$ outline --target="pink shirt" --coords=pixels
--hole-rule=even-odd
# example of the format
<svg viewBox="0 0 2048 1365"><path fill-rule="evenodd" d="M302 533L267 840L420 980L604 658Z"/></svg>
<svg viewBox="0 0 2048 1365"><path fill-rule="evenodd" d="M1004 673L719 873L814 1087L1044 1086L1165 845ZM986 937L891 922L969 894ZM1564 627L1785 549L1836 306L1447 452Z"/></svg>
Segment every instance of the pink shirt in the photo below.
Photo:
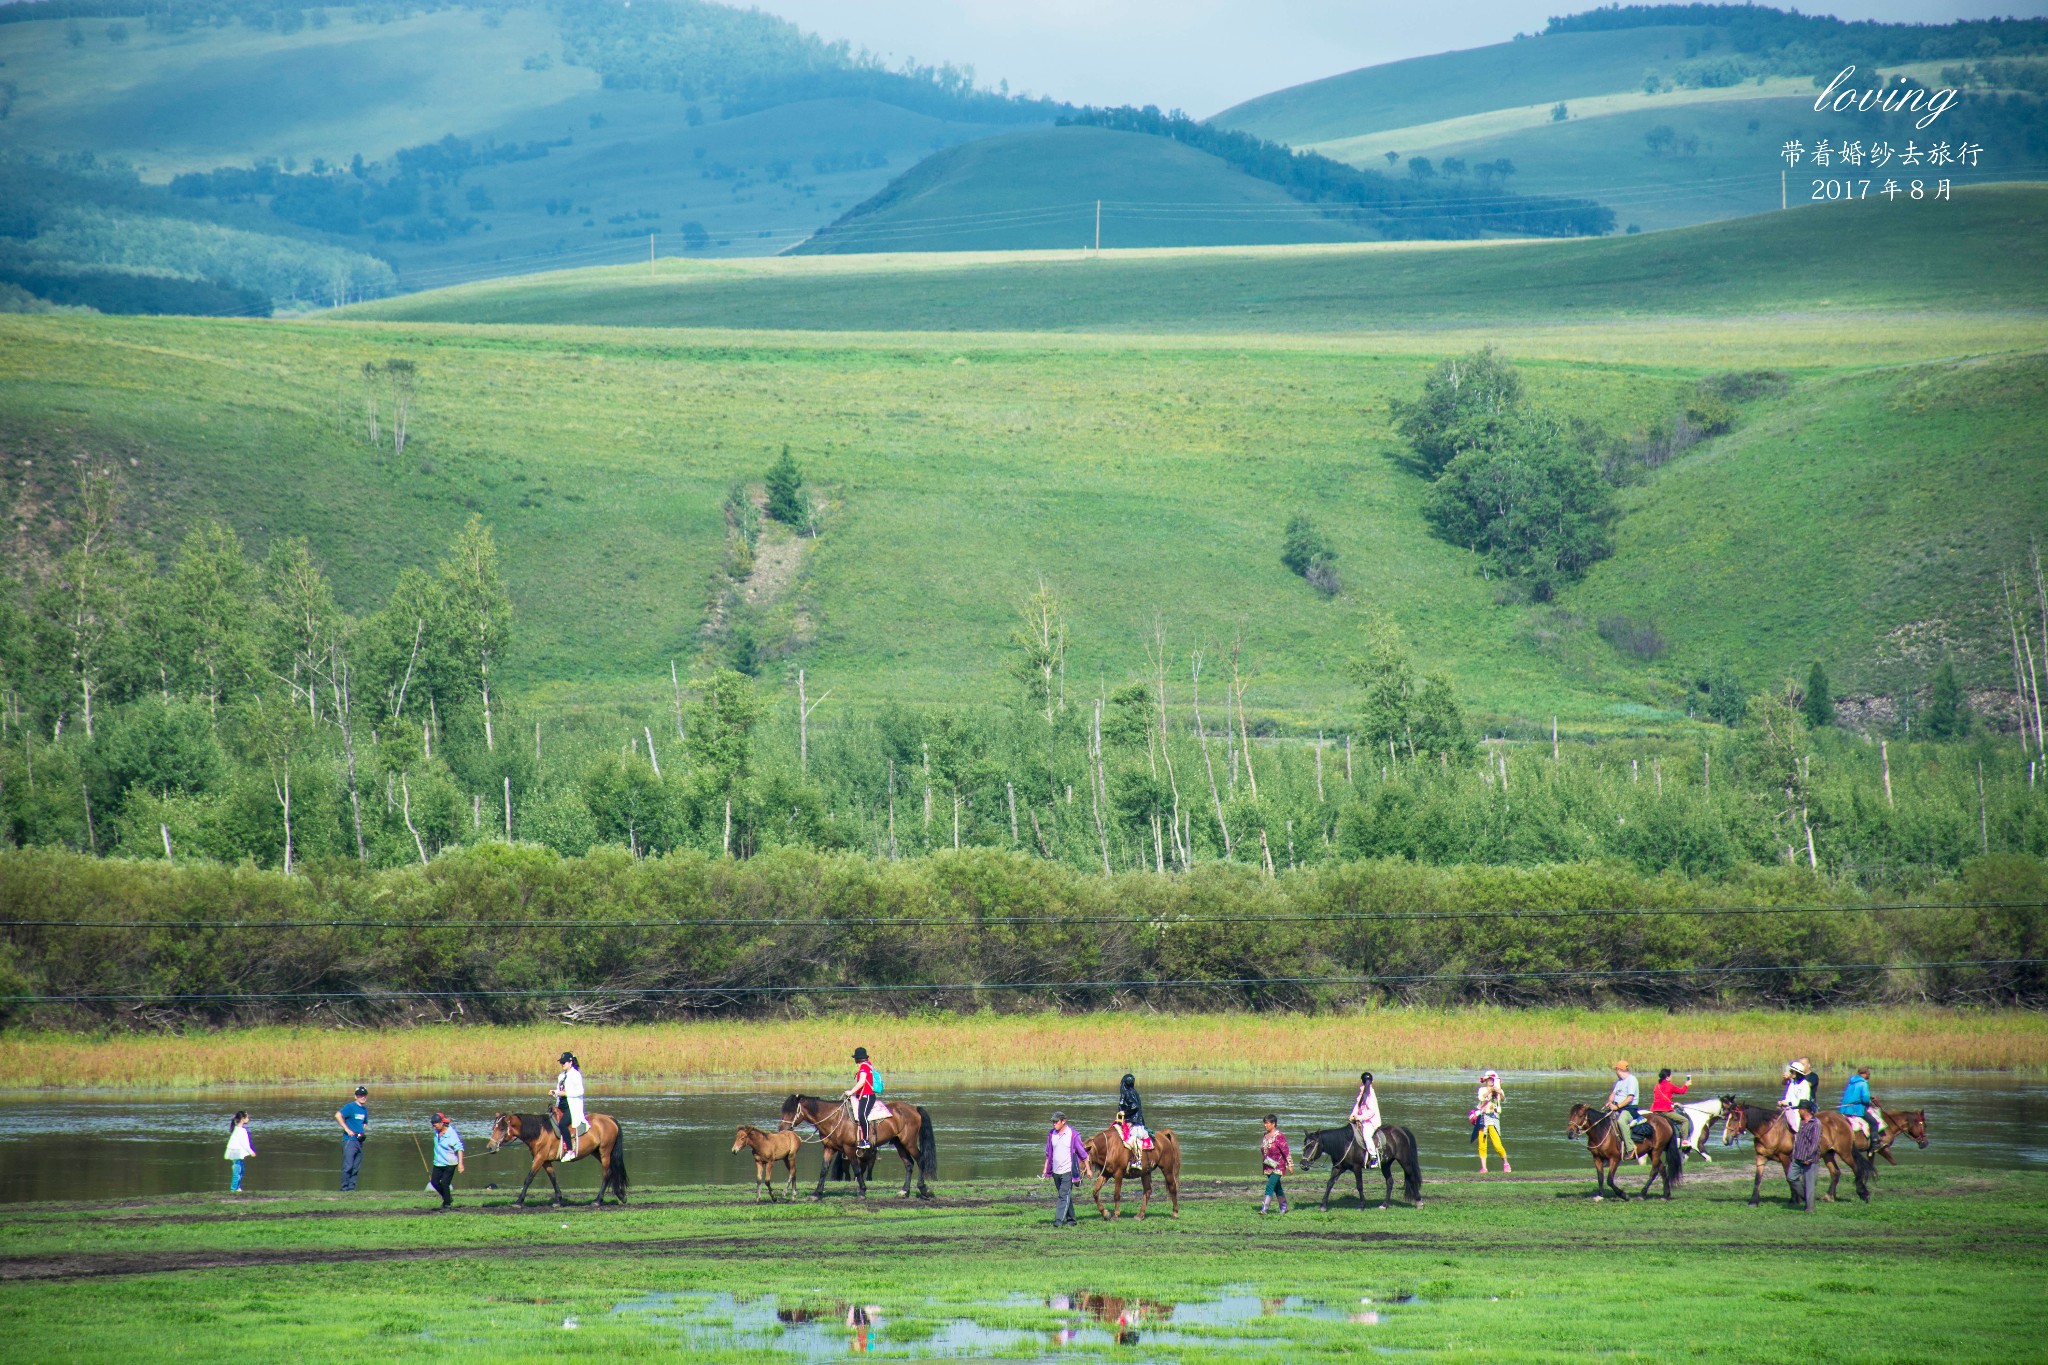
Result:
<svg viewBox="0 0 2048 1365"><path fill-rule="evenodd" d="M1361 1085L1351 1116L1353 1121L1369 1124L1380 1122L1376 1093L1370 1086Z"/></svg>

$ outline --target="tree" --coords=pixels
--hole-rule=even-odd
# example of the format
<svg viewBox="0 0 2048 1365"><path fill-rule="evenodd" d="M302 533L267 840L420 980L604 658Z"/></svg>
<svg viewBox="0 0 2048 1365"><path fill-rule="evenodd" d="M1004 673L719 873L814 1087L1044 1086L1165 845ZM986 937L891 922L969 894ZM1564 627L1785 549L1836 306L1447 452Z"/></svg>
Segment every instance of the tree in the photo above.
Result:
<svg viewBox="0 0 2048 1365"><path fill-rule="evenodd" d="M1411 177L1418 180L1434 179L1437 173L1434 165L1428 158L1419 156L1408 157L1407 164L1408 170Z"/></svg>
<svg viewBox="0 0 2048 1365"><path fill-rule="evenodd" d="M129 616L143 572L130 552L113 537L118 494L111 469L87 467L81 474L75 543L59 560L36 601L43 675L67 680L61 693L50 698L54 730L59 732L74 702L88 740L94 735L95 704L106 705L112 675L118 672L129 643Z"/></svg>
<svg viewBox="0 0 2048 1365"><path fill-rule="evenodd" d="M1729 660L1721 659L1695 680L1694 689L1699 695L1697 710L1727 727L1739 726L1747 713L1749 692Z"/></svg>
<svg viewBox="0 0 2048 1365"><path fill-rule="evenodd" d="M1020 606L1021 623L1010 639L1020 654L1014 666L1049 727L1053 725L1057 713L1065 709L1064 689L1067 642L1067 626L1062 598L1041 579L1037 591Z"/></svg>
<svg viewBox="0 0 2048 1365"><path fill-rule="evenodd" d="M337 635L346 627L330 586L313 559L303 536L273 543L263 574L265 593L272 607L270 623L272 667L281 675L288 676L294 695L304 694L310 716L317 721L320 713L318 681Z"/></svg>
<svg viewBox="0 0 2048 1365"><path fill-rule="evenodd" d="M800 493L804 482L802 471L791 456L789 448L786 444L777 462L768 470L764 480L766 491L766 511L769 516L791 527L800 528L808 523L810 509Z"/></svg>
<svg viewBox="0 0 2048 1365"><path fill-rule="evenodd" d="M1923 732L1929 738L1940 740L1966 737L1971 730L1972 716L1951 662L1945 660L1934 677L1929 701L1920 719Z"/></svg>
<svg viewBox="0 0 2048 1365"><path fill-rule="evenodd" d="M491 669L501 658L511 636L511 605L508 591L498 571L496 546L481 517L474 514L454 545L450 558L441 565L442 598L451 629L456 633L450 645L480 691L487 750L494 750L490 680Z"/></svg>
<svg viewBox="0 0 2048 1365"><path fill-rule="evenodd" d="M760 716L760 705L750 679L730 669L717 670L699 683L699 699L688 709L687 746L696 778L707 797L724 803L726 826L725 849L730 852L730 823L732 804L752 770L751 736Z"/></svg>
<svg viewBox="0 0 2048 1365"><path fill-rule="evenodd" d="M1472 447L1445 466L1425 501L1424 514L1436 536L1480 553L1500 576L1524 583L1535 601L1549 601L1559 586L1580 578L1588 567L1613 552L1606 524L1612 515L1612 490L1585 453L1568 443L1553 424L1537 421L1502 423L1492 447Z"/></svg>
<svg viewBox="0 0 2048 1365"><path fill-rule="evenodd" d="M257 577L233 532L215 522L189 531L180 548L166 587L172 638L184 688L205 700L210 712L216 712L223 698L231 699L252 688L258 665L260 638L256 619Z"/></svg>
<svg viewBox="0 0 2048 1365"><path fill-rule="evenodd" d="M1659 124L1649 129L1644 135L1645 144L1652 155L1660 156L1672 147L1676 139L1675 131L1671 126Z"/></svg>
<svg viewBox="0 0 2048 1365"><path fill-rule="evenodd" d="M231 730L244 759L261 769L280 808L283 828L282 869L288 877L294 869L296 841L293 820L294 780L307 759L310 723L295 707L267 705L260 695L239 707Z"/></svg>
<svg viewBox="0 0 2048 1365"><path fill-rule="evenodd" d="M1497 447L1505 437L1526 399L1523 382L1516 368L1490 346L1480 351L1440 362L1425 379L1421 396L1415 401L1396 400L1391 406L1397 431L1410 443L1425 471L1433 477L1465 450Z"/></svg>
<svg viewBox="0 0 2048 1365"><path fill-rule="evenodd" d="M1475 751L1452 686L1447 677L1433 673L1418 680L1413 658L1403 634L1390 619L1376 614L1367 620L1363 648L1350 666L1353 677L1363 687L1361 736L1374 750L1385 750L1391 744L1395 753L1416 759L1440 757L1462 761Z"/></svg>
<svg viewBox="0 0 2048 1365"><path fill-rule="evenodd" d="M1338 555L1306 513L1296 513L1289 521L1284 535L1281 559L1284 565L1329 596L1334 596L1342 587L1333 564Z"/></svg>
<svg viewBox="0 0 2048 1365"><path fill-rule="evenodd" d="M1569 117L1566 103L1561 101L1552 108L1550 116L1552 121L1564 121Z"/></svg>
<svg viewBox="0 0 2048 1365"><path fill-rule="evenodd" d="M1832 725L1834 716L1834 705L1827 676L1821 664L1817 661L1812 664L1806 680L1801 706L1802 715L1808 727L1818 729Z"/></svg>

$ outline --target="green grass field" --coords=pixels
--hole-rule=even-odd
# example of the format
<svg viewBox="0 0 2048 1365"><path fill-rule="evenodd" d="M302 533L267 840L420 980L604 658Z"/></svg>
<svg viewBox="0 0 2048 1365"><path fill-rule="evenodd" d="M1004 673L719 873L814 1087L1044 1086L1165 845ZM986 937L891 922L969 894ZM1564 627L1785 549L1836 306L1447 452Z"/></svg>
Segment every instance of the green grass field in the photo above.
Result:
<svg viewBox="0 0 2048 1365"><path fill-rule="evenodd" d="M934 1206L832 1195L822 1204L752 1204L740 1157L728 1188L638 1189L629 1209L516 1209L485 1181L515 1179L524 1154L485 1158L477 1148L452 1213L429 1215L427 1195L250 1194L11 1209L0 1237L1 1319L23 1337L64 1324L47 1349L73 1360L214 1359L228 1342L241 1358L436 1360L643 1359L755 1360L781 1351L1021 1358L1127 1352L1111 1340L1121 1318L1143 1359L1178 1361L1349 1359L1371 1349L1451 1360L1726 1355L1861 1362L2035 1359L2048 1185L2039 1173L1932 1174L1906 1156L1880 1176L1875 1200L1792 1213L1774 1176L1762 1208L1745 1207L1749 1180L1729 1162L1687 1179L1672 1202L1593 1203L1588 1179L1430 1180L1422 1208L1313 1210L1322 1175L1294 1176L1295 1213L1259 1218L1256 1181L1188 1183L1179 1220L1159 1216L1054 1230L1045 1185L1025 1180L940 1185ZM864 1337L845 1324L856 1304L873 1319Z"/></svg>
<svg viewBox="0 0 2048 1365"><path fill-rule="evenodd" d="M352 604L374 603L401 565L429 563L472 511L495 527L520 617L515 680L570 696L665 686L669 659L693 652L722 539L717 500L789 443L830 505L825 528L782 598L778 640L843 701L959 701L999 694L1014 607L1045 576L1068 598L1083 685L1137 671L1156 614L1176 651L1247 643L1253 708L1312 725L1342 708L1342 664L1368 611L1389 611L1484 716L1630 725L1670 704L1669 676L1620 658L1579 623L1562 646L1528 608L1501 608L1465 553L1424 534L1421 480L1400 462L1387 403L1413 392L1433 357L1490 342L1526 364L1538 400L1624 431L1670 413L1700 374L1766 363L1792 369L1795 388L1627 494L1619 549L1564 605L1654 615L1672 641L1671 669L1728 653L1759 685L1819 654L1842 687L1891 685L1926 663L1883 654L1895 632L1933 622L1985 679L2006 666L1982 629L1988 585L2042 524L2047 486L2032 474L2048 319L2032 308L2044 269L2039 190L1992 189L1944 206L1851 205L1627 240L1472 247L1145 254L1094 261L825 260L540 278L351 310L349 325L42 318L0 320L0 426L33 463L8 466L9 496L27 499L28 544L52 533L69 458L88 449L124 460L134 517L164 547L196 518L222 517L259 548L278 535L306 534ZM413 441L402 464L356 439L360 364L402 353L421 365ZM1339 547L1347 593L1326 603L1278 563L1279 530L1297 507L1316 511ZM1225 333L1187 336L901 335L872 328L1104 326ZM1815 247L1861 229L1863 270L1842 274ZM646 330L742 319L833 334ZM1294 335L1248 335L1247 298ZM638 321L644 328L439 325Z"/></svg>

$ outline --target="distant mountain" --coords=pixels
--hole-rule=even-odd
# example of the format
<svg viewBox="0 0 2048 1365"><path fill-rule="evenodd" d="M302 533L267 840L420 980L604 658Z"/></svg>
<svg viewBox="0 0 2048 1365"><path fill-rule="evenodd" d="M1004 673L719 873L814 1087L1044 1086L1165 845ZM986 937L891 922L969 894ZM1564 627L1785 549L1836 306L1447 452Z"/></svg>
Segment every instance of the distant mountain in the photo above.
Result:
<svg viewBox="0 0 2048 1365"><path fill-rule="evenodd" d="M120 279L140 274L206 285L222 312L321 304L440 282L647 255L707 255L764 254L800 240L936 148L1053 120L1060 108L977 88L970 71L949 66L896 69L761 12L692 0L522 0L345 9L206 0L169 9L152 0L45 0L0 8L0 283L105 308L152 307L164 294Z"/></svg>
<svg viewBox="0 0 2048 1365"><path fill-rule="evenodd" d="M1780 148L1788 144L1969 142L1984 148L1977 165L1942 172L1964 182L2038 177L2048 157L2048 20L1984 20L1942 25L1852 23L1749 5L1619 6L1552 20L1541 36L1366 68L1262 96L1216 115L1210 122L1355 164L1459 181L1481 164L1515 168L1507 183L1524 192L1590 197L1612 208L1623 225L1652 229L1759 212L1780 205ZM1957 88L1961 97L1928 135L1914 116L1815 112L1816 90L1848 65L1858 69L1849 86ZM1787 197L1802 198L1844 168L1835 160L1827 168L1793 167Z"/></svg>

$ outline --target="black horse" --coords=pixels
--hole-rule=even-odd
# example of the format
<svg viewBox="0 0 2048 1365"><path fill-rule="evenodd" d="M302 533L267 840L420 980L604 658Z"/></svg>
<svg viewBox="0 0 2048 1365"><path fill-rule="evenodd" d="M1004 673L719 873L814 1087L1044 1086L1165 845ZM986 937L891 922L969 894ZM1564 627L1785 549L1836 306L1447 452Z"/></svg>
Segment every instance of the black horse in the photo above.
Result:
<svg viewBox="0 0 2048 1365"><path fill-rule="evenodd" d="M1366 1167L1363 1152L1348 1125L1309 1133L1303 1145L1301 1163L1305 1170L1326 1153L1332 1158L1332 1171L1322 1199L1321 1209L1329 1210L1332 1189L1346 1170L1354 1173L1361 1210L1366 1204L1363 1180ZM1380 1168L1386 1184L1381 1209L1389 1208L1393 1190L1393 1166L1399 1164L1403 1174L1405 1197L1416 1207L1422 1206L1420 1161L1414 1134L1403 1126L1385 1125L1376 1134Z"/></svg>

